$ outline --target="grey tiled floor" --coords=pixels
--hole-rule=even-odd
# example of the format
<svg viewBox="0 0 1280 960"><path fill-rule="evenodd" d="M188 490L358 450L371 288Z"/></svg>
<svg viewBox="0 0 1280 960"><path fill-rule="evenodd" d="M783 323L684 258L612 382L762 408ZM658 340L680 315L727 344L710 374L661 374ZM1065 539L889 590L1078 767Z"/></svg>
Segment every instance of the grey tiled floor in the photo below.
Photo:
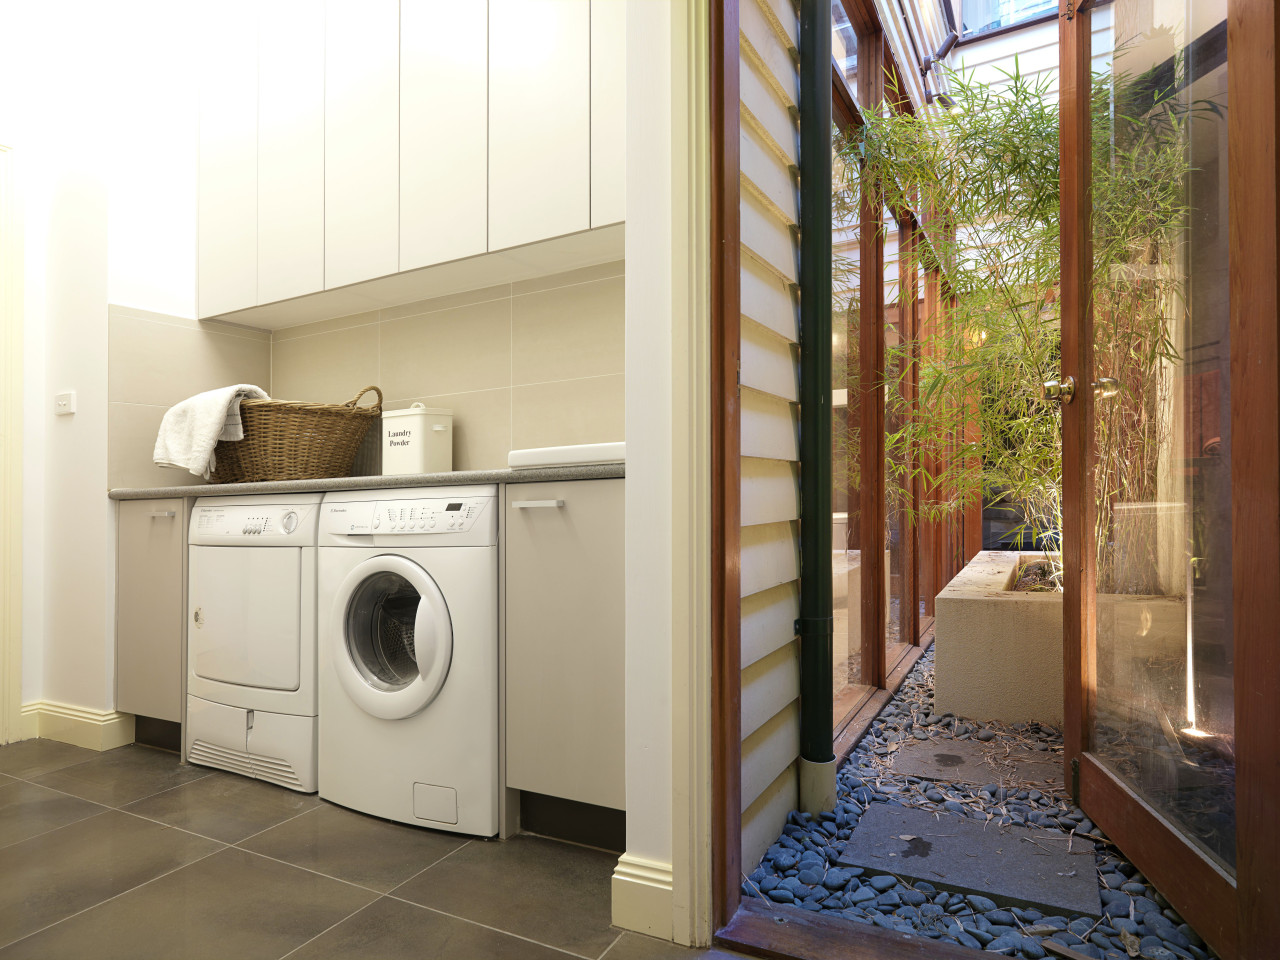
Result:
<svg viewBox="0 0 1280 960"><path fill-rule="evenodd" d="M506 842L479 840L381 821L267 784L178 762L174 755L134 745L99 753L51 741L33 740L0 747L0 960L29 957L162 958L294 958L519 960L728 960L728 954L684 949L611 927L609 897L613 855L524 835Z"/></svg>

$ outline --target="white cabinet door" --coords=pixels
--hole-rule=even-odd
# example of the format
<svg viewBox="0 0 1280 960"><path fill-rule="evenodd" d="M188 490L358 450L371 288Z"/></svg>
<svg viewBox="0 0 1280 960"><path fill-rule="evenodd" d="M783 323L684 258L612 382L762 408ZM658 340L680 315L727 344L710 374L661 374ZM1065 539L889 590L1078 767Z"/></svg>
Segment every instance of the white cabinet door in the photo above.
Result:
<svg viewBox="0 0 1280 960"><path fill-rule="evenodd" d="M613 0L591 0L591 227L596 227L623 221L625 217L626 46L625 42L626 4Z"/></svg>
<svg viewBox="0 0 1280 960"><path fill-rule="evenodd" d="M262 0L260 5L258 74L257 303L264 304L324 290L324 105L325 75L324 6L311 0Z"/></svg>
<svg viewBox="0 0 1280 960"><path fill-rule="evenodd" d="M205 318L257 304L257 97L258 93L257 10L252 0L201 4L199 50L198 232L198 315Z"/></svg>
<svg viewBox="0 0 1280 960"><path fill-rule="evenodd" d="M489 0L489 250L496 250L590 228L590 0Z"/></svg>
<svg viewBox="0 0 1280 960"><path fill-rule="evenodd" d="M626 809L625 764L624 483L623 479L506 484L506 782L512 788L618 809Z"/></svg>
<svg viewBox="0 0 1280 960"><path fill-rule="evenodd" d="M487 172L483 161L487 148L487 6L484 2L449 0L401 0L400 81L400 271L483 253L487 250Z"/></svg>
<svg viewBox="0 0 1280 960"><path fill-rule="evenodd" d="M173 722L180 721L182 693L182 650L184 638L183 578L183 552L186 538L184 503L182 499L121 501L118 508L116 642L116 710Z"/></svg>
<svg viewBox="0 0 1280 960"><path fill-rule="evenodd" d="M324 147L325 151L325 289L329 289L394 273L398 271L399 161L399 3L395 0L326 0L325 107Z"/></svg>

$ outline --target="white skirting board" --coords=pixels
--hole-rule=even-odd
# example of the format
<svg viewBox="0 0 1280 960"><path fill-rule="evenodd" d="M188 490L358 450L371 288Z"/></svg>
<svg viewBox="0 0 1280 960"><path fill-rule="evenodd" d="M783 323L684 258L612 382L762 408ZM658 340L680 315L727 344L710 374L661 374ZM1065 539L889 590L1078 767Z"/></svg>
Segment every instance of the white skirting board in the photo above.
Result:
<svg viewBox="0 0 1280 960"><path fill-rule="evenodd" d="M113 711L103 711L44 700L24 704L22 708L22 723L24 739L37 738L50 739L98 751L103 751L134 742L134 715Z"/></svg>
<svg viewBox="0 0 1280 960"><path fill-rule="evenodd" d="M616 926L666 940L673 938L673 878L672 865L623 854L619 859L612 878L612 923Z"/></svg>

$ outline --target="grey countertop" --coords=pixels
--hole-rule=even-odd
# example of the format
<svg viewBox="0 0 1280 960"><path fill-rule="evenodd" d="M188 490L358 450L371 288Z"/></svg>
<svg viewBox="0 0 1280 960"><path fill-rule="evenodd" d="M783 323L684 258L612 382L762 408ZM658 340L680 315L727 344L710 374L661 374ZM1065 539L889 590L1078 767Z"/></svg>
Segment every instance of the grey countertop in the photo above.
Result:
<svg viewBox="0 0 1280 960"><path fill-rule="evenodd" d="M121 500L287 493L300 493L338 490L379 489L496 483L515 483L620 478L625 476L625 464L609 463L515 469L480 470L389 476L370 476L226 484L201 484L146 488L116 488L108 491L109 499Z"/></svg>

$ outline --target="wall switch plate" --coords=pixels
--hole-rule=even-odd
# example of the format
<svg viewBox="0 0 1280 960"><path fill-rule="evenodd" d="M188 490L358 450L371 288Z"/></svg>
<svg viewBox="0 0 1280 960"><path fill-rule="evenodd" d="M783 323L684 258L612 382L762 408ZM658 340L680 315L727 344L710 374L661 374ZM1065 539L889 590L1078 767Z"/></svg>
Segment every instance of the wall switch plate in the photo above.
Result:
<svg viewBox="0 0 1280 960"><path fill-rule="evenodd" d="M55 405L54 413L58 416L73 415L76 411L76 395L74 391L54 395Z"/></svg>

